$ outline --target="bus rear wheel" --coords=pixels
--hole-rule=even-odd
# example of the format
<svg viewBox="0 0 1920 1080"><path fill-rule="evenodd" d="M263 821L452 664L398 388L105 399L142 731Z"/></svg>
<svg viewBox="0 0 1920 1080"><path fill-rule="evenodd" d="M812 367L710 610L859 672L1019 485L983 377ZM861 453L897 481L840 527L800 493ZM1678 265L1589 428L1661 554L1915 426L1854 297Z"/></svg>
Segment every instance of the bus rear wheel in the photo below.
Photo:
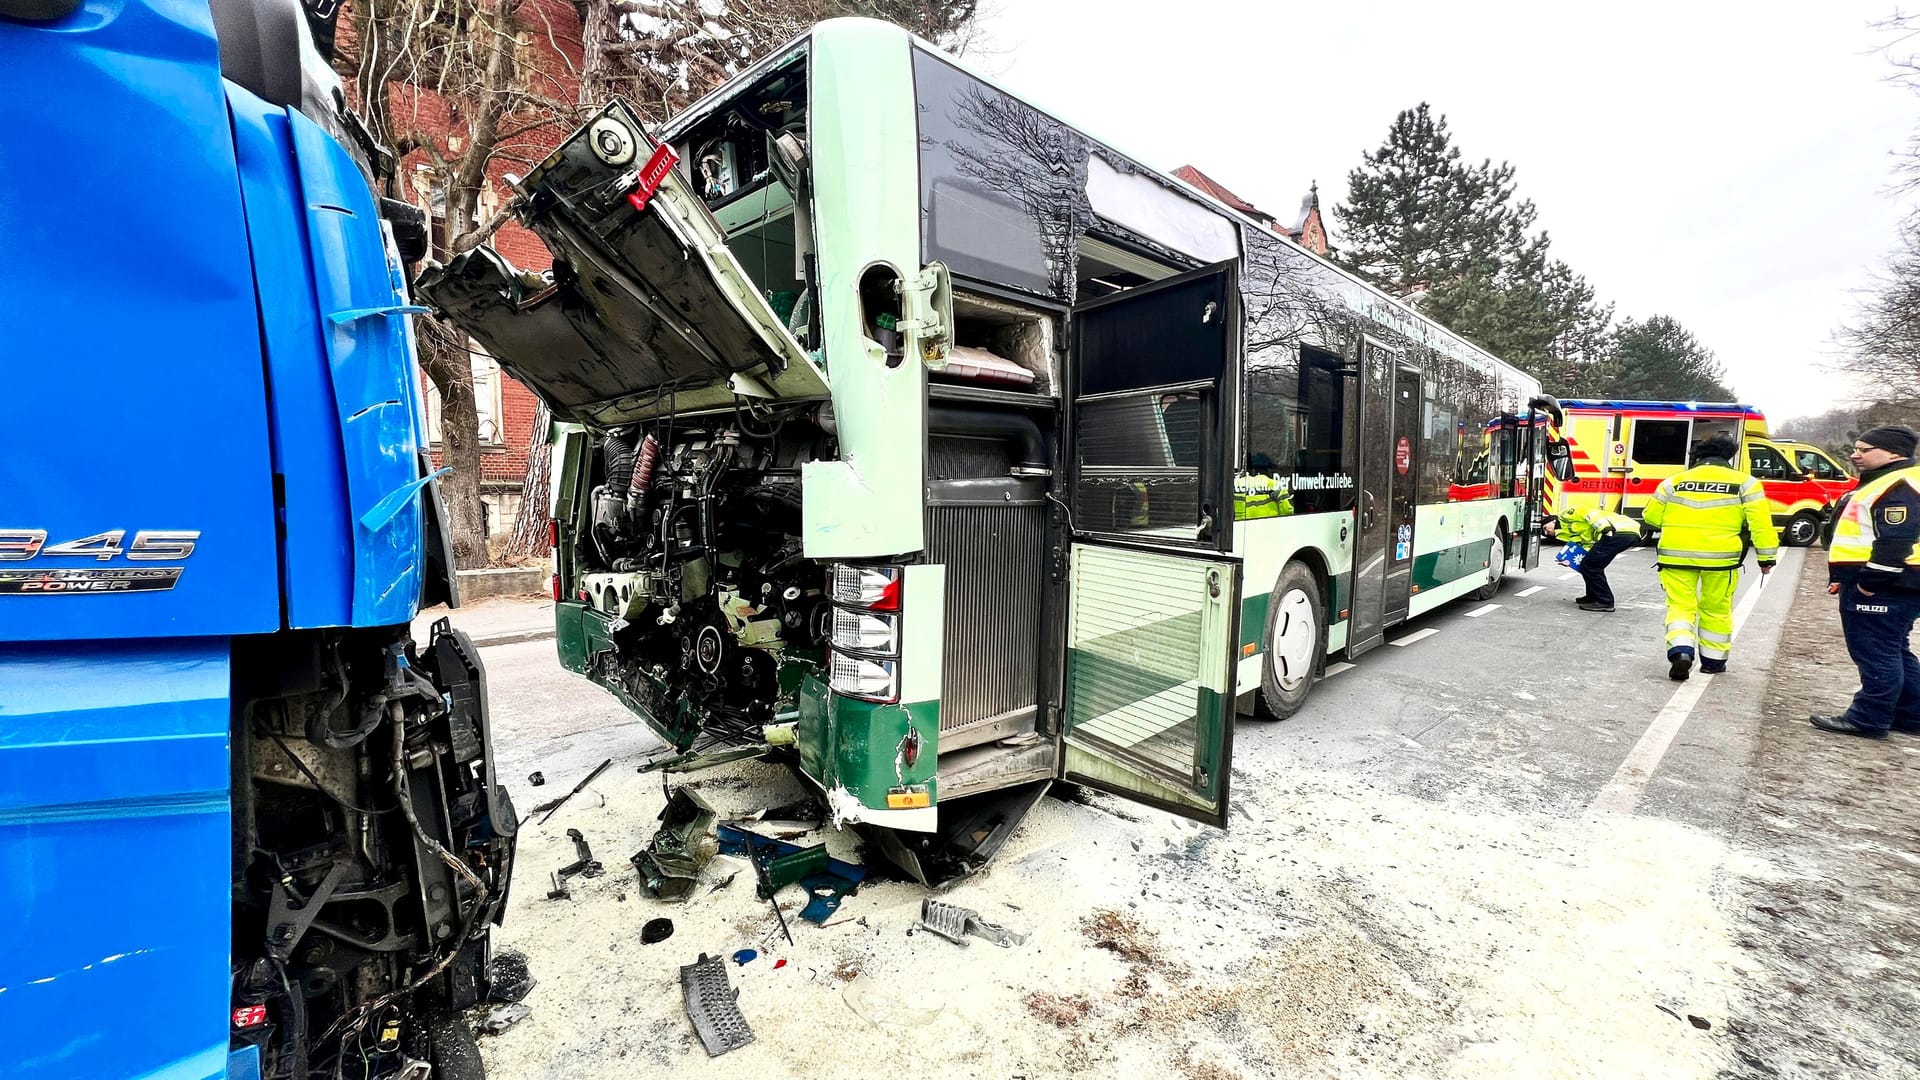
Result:
<svg viewBox="0 0 1920 1080"><path fill-rule="evenodd" d="M1261 668L1260 715L1276 720L1292 717L1306 701L1324 656L1326 626L1322 596L1315 574L1302 562L1289 562L1281 574L1272 592L1264 641L1266 648Z"/></svg>
<svg viewBox="0 0 1920 1080"><path fill-rule="evenodd" d="M1790 546L1803 547L1810 546L1818 540L1821 529L1821 521L1819 515L1812 511L1804 511L1791 518L1782 534L1782 541Z"/></svg>

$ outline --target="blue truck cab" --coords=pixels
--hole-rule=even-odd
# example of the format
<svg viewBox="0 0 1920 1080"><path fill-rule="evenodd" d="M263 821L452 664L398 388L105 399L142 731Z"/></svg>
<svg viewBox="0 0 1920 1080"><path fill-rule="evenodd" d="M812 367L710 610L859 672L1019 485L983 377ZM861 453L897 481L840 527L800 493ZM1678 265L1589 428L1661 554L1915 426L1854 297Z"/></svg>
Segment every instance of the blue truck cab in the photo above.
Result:
<svg viewBox="0 0 1920 1080"><path fill-rule="evenodd" d="M492 765L484 674L472 642L445 622L416 642L409 623L423 604L455 601L450 555L427 458L404 270L425 230L415 210L375 194L381 150L358 128L295 0L0 0L0 329L6 376L0 402L0 886L0 1077L387 1077L479 1075L461 1012L489 993L488 932L503 914L517 819Z"/></svg>

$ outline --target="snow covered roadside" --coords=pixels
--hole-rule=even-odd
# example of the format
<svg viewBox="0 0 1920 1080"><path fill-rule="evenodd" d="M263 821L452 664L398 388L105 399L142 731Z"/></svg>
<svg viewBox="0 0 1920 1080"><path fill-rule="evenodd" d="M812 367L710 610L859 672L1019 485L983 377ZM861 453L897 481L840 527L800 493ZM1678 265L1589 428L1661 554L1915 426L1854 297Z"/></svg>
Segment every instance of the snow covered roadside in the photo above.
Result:
<svg viewBox="0 0 1920 1080"><path fill-rule="evenodd" d="M1356 785L1354 779L1266 759L1236 771L1233 826L1224 834L1098 795L1043 800L992 867L940 897L1031 936L1008 950L977 939L966 949L912 928L925 890L903 883L869 883L822 928L798 920L799 887L780 894L795 941L789 945L746 871L727 888L678 906L648 900L627 860L651 836L664 800L659 777L622 760L544 825L524 826L508 920L495 942L527 952L537 979L530 1017L481 1047L496 1078L632 1075L635 1065L685 1066L716 1077L837 1077L887 1069L898 1058L946 1076L1150 1075L1711 1076L1730 1062L1724 1025L1738 955L1715 898L1715 880L1737 858L1709 834L1655 819L1563 820L1516 812L1464 794L1438 803ZM702 953L728 955L744 947L761 955L729 972L757 1041L719 1059L707 1060L685 1016L676 971ZM783 769L750 762L694 775L699 791L724 813L783 803L804 793ZM571 880L572 900L547 901L548 872L575 858L565 829L582 829L607 874ZM665 943L642 945L641 924L664 914L677 928ZM857 858L850 834L824 836L836 857ZM578 777L549 776L546 798L564 792ZM709 874L745 866L720 858Z"/></svg>

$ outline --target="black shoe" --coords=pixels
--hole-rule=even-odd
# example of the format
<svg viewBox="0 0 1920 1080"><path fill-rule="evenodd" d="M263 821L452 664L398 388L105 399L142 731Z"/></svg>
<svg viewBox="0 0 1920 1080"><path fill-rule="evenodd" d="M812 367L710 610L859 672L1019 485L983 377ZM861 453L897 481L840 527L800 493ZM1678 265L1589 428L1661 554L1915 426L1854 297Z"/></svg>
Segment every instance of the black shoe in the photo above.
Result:
<svg viewBox="0 0 1920 1080"><path fill-rule="evenodd" d="M1593 598L1589 595L1581 595L1581 596L1574 598L1572 602L1583 605L1593 602Z"/></svg>
<svg viewBox="0 0 1920 1080"><path fill-rule="evenodd" d="M1669 678L1676 682L1687 681L1690 676L1693 659L1693 652L1689 649L1677 649L1669 652L1668 657L1670 663L1669 672Z"/></svg>
<svg viewBox="0 0 1920 1080"><path fill-rule="evenodd" d="M1727 672L1727 661L1703 657L1700 664L1700 669L1703 674L1718 674Z"/></svg>
<svg viewBox="0 0 1920 1080"><path fill-rule="evenodd" d="M1869 728L1857 724L1842 715L1814 715L1809 717L1809 721L1814 727L1827 731L1878 740L1885 739L1889 736L1886 730Z"/></svg>
<svg viewBox="0 0 1920 1080"><path fill-rule="evenodd" d="M1596 612L1610 613L1615 610L1614 606L1609 604L1604 605L1600 603L1592 601L1585 601L1578 603L1578 607L1582 610Z"/></svg>

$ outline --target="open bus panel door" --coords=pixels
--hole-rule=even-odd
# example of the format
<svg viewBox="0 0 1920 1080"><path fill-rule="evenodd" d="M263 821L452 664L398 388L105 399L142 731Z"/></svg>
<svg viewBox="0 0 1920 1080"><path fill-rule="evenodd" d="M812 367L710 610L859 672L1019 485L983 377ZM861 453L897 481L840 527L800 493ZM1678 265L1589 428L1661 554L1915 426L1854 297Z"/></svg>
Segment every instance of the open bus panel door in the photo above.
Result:
<svg viewBox="0 0 1920 1080"><path fill-rule="evenodd" d="M1068 401L1073 492L1069 547L1065 699L1060 769L1061 777L1223 827L1227 814L1241 566L1227 551L1232 533L1230 490L1234 378L1240 331L1235 265L1226 262L1096 301L1075 310Z"/></svg>

